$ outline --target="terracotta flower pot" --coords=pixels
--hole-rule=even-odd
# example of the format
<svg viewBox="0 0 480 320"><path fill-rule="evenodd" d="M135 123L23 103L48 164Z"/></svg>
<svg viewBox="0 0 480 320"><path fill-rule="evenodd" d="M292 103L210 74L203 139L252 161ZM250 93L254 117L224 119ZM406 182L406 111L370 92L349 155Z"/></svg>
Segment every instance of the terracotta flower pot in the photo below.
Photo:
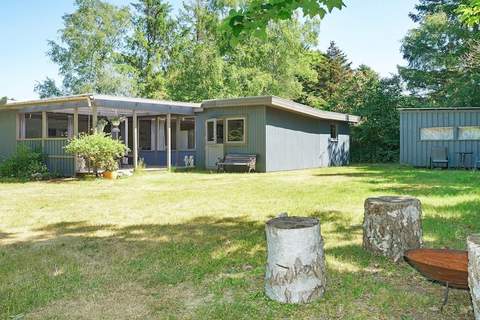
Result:
<svg viewBox="0 0 480 320"><path fill-rule="evenodd" d="M113 180L117 179L118 174L117 171L104 171L103 174L103 178L106 179Z"/></svg>

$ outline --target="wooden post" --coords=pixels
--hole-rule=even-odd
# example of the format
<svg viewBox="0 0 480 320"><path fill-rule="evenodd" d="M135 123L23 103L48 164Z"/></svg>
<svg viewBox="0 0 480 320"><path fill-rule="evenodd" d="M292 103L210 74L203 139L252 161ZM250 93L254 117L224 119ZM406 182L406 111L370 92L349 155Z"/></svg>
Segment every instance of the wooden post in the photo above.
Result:
<svg viewBox="0 0 480 320"><path fill-rule="evenodd" d="M78 108L76 108L74 109L73 126L73 136L74 138L78 137L79 131L78 133L79 123Z"/></svg>
<svg viewBox="0 0 480 320"><path fill-rule="evenodd" d="M48 129L47 114L44 110L42 113L42 152L45 152L45 139L49 138L48 137Z"/></svg>
<svg viewBox="0 0 480 320"><path fill-rule="evenodd" d="M474 312L475 319L480 320L480 234L471 235L467 238L468 260L468 280Z"/></svg>
<svg viewBox="0 0 480 320"><path fill-rule="evenodd" d="M181 130L180 129L181 118L177 115L176 122L176 141L175 139L176 145L176 166L179 166L179 158L180 142L180 138L179 140Z"/></svg>
<svg viewBox="0 0 480 320"><path fill-rule="evenodd" d="M389 257L395 262L400 261L403 257L405 251L422 247L422 226L421 219L422 215L420 202L417 198L393 196L381 196L366 199L363 228L363 248L377 254Z"/></svg>
<svg viewBox="0 0 480 320"><path fill-rule="evenodd" d="M171 115L169 112L167 115L167 166L169 172L171 169Z"/></svg>
<svg viewBox="0 0 480 320"><path fill-rule="evenodd" d="M91 109L92 113L92 124L93 132L95 133L97 132L98 114L97 106L93 102L92 104L91 99L88 99L88 104Z"/></svg>
<svg viewBox="0 0 480 320"><path fill-rule="evenodd" d="M284 303L308 303L321 298L325 292L326 280L326 273L324 256L323 241L320 230L319 219L307 217L291 217L283 216L269 220L266 224L267 252L267 262L265 280L265 287L266 295L276 301Z"/></svg>
<svg viewBox="0 0 480 320"><path fill-rule="evenodd" d="M74 109L73 122L73 138L77 138L79 133L78 130L78 124L79 120L78 113L78 108L76 108ZM74 154L74 173L75 177L77 175L78 167L78 163L77 154Z"/></svg>
<svg viewBox="0 0 480 320"><path fill-rule="evenodd" d="M133 142L133 165L135 170L137 169L138 165L138 123L137 114L135 110L133 110L133 118L132 122L133 128Z"/></svg>

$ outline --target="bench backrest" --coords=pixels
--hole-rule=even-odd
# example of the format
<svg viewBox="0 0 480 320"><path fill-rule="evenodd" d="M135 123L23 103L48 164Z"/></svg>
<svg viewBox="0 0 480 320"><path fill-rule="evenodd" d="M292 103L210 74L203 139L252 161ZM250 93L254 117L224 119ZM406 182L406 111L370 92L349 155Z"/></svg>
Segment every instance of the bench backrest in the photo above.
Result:
<svg viewBox="0 0 480 320"><path fill-rule="evenodd" d="M256 162L256 158L257 156L253 154L226 154L224 158L224 162L231 162L250 163L254 163Z"/></svg>
<svg viewBox="0 0 480 320"><path fill-rule="evenodd" d="M435 161L436 160L446 160L448 159L448 155L447 148L445 147L433 147L431 151L431 159Z"/></svg>

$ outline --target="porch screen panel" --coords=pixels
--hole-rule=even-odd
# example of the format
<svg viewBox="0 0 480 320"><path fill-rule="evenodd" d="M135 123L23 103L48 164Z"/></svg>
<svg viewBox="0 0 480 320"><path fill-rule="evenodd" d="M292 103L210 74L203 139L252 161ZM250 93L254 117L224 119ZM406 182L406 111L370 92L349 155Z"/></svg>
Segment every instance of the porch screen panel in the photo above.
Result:
<svg viewBox="0 0 480 320"><path fill-rule="evenodd" d="M428 128L421 128L420 131L420 138L422 141L437 140L453 140L454 138L454 128L452 127L432 127Z"/></svg>
<svg viewBox="0 0 480 320"><path fill-rule="evenodd" d="M48 138L61 138L63 137L67 139L69 131L69 123L68 114L54 113L47 113L47 118Z"/></svg>
<svg viewBox="0 0 480 320"><path fill-rule="evenodd" d="M36 113L26 113L23 119L24 123L21 127L24 128L24 137L27 139L37 138L41 138L42 136L42 114L43 113L40 112Z"/></svg>
<svg viewBox="0 0 480 320"><path fill-rule="evenodd" d="M193 118L183 118L180 123L180 129L181 137L179 137L180 147L181 150L190 150L195 148L195 119Z"/></svg>
<svg viewBox="0 0 480 320"><path fill-rule="evenodd" d="M140 119L139 122L138 130L139 134L139 150L145 150L147 151L152 149L152 142L151 138L152 127L151 123L152 123L151 119Z"/></svg>

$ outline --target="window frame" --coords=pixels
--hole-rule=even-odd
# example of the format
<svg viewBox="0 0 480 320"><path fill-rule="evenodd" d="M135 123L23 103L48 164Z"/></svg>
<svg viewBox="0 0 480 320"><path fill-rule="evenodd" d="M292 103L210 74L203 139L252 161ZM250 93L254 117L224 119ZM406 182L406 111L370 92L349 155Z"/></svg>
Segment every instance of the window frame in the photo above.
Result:
<svg viewBox="0 0 480 320"><path fill-rule="evenodd" d="M480 131L480 126L475 126L469 125L471 126L458 126L457 129L457 140L460 141L480 141L480 137L475 139L476 138L467 138L469 139L461 138L460 135L460 130L463 128L478 128Z"/></svg>
<svg viewBox="0 0 480 320"><path fill-rule="evenodd" d="M336 123L330 123L329 129L330 129L329 137L329 141L334 142L338 142L339 135L338 128L339 130L339 125ZM332 138L332 127L335 127L335 138Z"/></svg>
<svg viewBox="0 0 480 320"><path fill-rule="evenodd" d="M224 123L225 131L224 138L224 142L230 144L244 144L246 143L247 127L246 121L246 117L244 117L238 116L240 117L231 117L225 118ZM242 120L243 122L243 134L242 141L230 141L229 138L229 124L228 124L230 120Z"/></svg>
<svg viewBox="0 0 480 320"><path fill-rule="evenodd" d="M423 142L440 141L454 141L458 140L455 136L455 126L439 126L437 127L420 127L418 132L419 134L419 138L418 136L419 141ZM447 129L451 129L452 131L452 138L450 139L422 139L422 129L440 129L438 128Z"/></svg>
<svg viewBox="0 0 480 320"><path fill-rule="evenodd" d="M217 144L217 136L216 132L217 122L217 118L211 118L213 119L209 119L205 120L205 143L208 144ZM213 123L213 141L209 141L208 136L208 124L209 122Z"/></svg>

